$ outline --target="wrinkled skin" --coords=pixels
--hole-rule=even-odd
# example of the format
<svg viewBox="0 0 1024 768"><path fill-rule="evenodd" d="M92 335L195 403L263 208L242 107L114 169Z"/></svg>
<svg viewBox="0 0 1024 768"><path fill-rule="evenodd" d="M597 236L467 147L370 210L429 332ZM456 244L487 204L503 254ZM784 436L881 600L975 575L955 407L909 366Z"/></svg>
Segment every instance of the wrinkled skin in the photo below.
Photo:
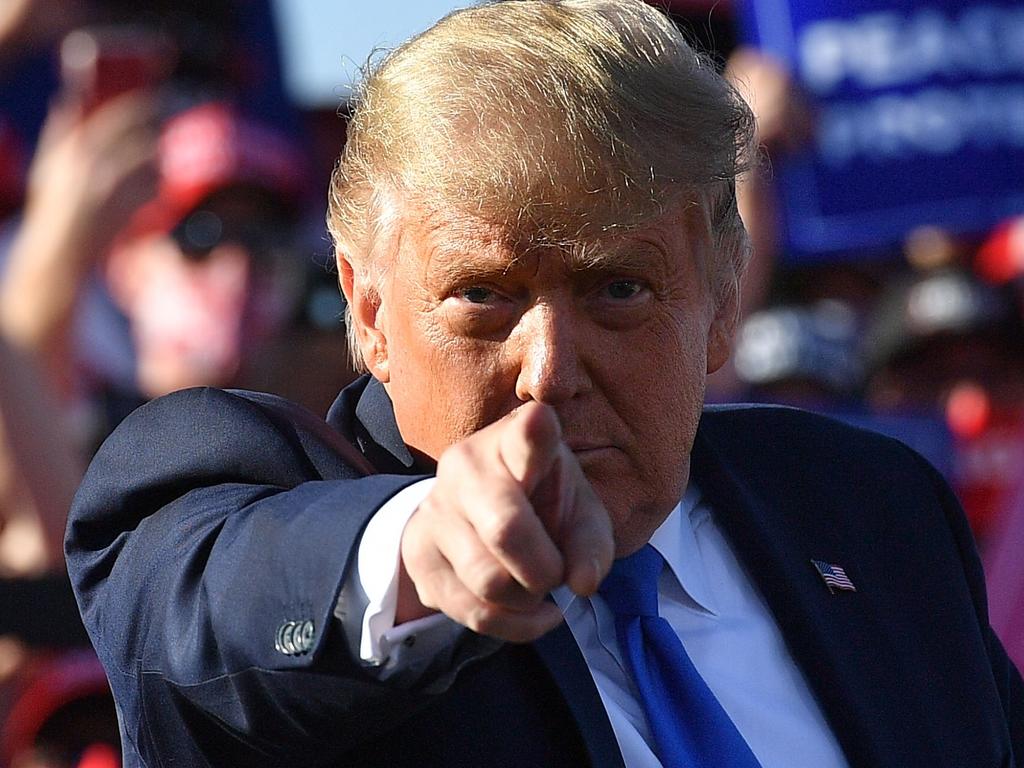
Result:
<svg viewBox="0 0 1024 768"><path fill-rule="evenodd" d="M713 301L705 268L707 236L697 210L678 203L642 228L588 245L583 259L579 251L514 248L507 233L451 218L405 222L378 303L353 291L352 268L343 261L342 274L369 369L388 389L402 436L413 449L439 460L437 485L406 527L402 547L403 563L423 609L440 609L465 625L505 639L533 639L559 620L543 598L551 588L567 582L579 594L593 593L615 556L622 557L642 546L679 500L688 480L690 451L701 411L706 374L720 367L728 356L736 305ZM403 618L422 614L413 603Z"/></svg>

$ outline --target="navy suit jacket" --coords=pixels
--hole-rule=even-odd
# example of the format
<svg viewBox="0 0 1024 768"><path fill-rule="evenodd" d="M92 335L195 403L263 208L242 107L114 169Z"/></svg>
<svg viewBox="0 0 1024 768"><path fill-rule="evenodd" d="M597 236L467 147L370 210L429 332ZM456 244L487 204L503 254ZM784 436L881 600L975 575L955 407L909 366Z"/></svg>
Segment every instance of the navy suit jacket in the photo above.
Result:
<svg viewBox="0 0 1024 768"><path fill-rule="evenodd" d="M107 440L91 465L72 510L66 545L68 564L86 626L109 676L119 711L127 766L592 766L612 768L623 764L604 709L572 635L563 625L532 645L508 645L477 659L468 630L457 676L440 692L381 684L357 664L332 614L365 522L396 491L432 470L416 464L398 434L388 398L379 384L364 377L342 393L325 421L270 395L202 389L184 391L142 406ZM763 595L852 767L1012 767L1024 752L1024 686L988 624L982 572L961 510L939 475L912 451L894 441L796 410L770 407L706 408L692 454L692 477ZM810 562L812 558L843 565L858 591L831 594ZM282 647L281 629L305 628Z"/></svg>

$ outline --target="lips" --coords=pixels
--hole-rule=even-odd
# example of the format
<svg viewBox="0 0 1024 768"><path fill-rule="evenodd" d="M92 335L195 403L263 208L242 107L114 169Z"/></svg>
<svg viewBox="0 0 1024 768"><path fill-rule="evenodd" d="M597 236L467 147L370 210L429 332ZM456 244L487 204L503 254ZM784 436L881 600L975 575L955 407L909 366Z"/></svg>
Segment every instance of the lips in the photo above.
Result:
<svg viewBox="0 0 1024 768"><path fill-rule="evenodd" d="M564 442L573 452L577 452L596 449L600 448L611 447L610 442L593 439L581 438L563 438Z"/></svg>
<svg viewBox="0 0 1024 768"><path fill-rule="evenodd" d="M576 457L583 457L589 455L593 455L603 451L608 451L615 450L616 446L608 442L589 440L567 440L566 444Z"/></svg>

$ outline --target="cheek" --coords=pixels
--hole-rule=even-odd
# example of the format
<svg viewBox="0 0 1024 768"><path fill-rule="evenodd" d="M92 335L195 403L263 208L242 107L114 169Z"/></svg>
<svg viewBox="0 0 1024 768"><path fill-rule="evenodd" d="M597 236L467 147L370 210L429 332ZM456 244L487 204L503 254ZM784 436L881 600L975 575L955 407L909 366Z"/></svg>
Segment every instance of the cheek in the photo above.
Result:
<svg viewBox="0 0 1024 768"><path fill-rule="evenodd" d="M641 495L645 495L655 514L663 514L676 503L685 485L688 472L688 458L703 404L706 363L706 341L699 322L683 322L667 316L663 321L648 327L641 337L620 341L614 367L606 368L602 377L602 387L614 409L626 424L632 439L631 460Z"/></svg>
<svg viewBox="0 0 1024 768"><path fill-rule="evenodd" d="M392 351L390 369L391 381L389 387L400 429L409 444L436 459L444 449L504 415L515 405L509 399L514 397L514 377L504 363L501 345L467 341L445 333L442 326L429 314L417 316L407 313L413 320L393 329L389 342Z"/></svg>
<svg viewBox="0 0 1024 768"><path fill-rule="evenodd" d="M621 394L637 404L639 413L652 417L656 424L668 423L680 419L692 419L692 412L703 402L707 348L707 336L699 319L691 314L676 316L666 314L639 332L615 340L616 354L607 354L605 359L614 361L620 386L612 385L615 390L627 390Z"/></svg>
<svg viewBox="0 0 1024 768"><path fill-rule="evenodd" d="M703 404L706 375L707 337L702 325L695 316L687 316L682 320L664 323L659 327L657 351L652 351L645 396L647 403L646 413L654 415L659 440L653 445L684 446L688 451Z"/></svg>

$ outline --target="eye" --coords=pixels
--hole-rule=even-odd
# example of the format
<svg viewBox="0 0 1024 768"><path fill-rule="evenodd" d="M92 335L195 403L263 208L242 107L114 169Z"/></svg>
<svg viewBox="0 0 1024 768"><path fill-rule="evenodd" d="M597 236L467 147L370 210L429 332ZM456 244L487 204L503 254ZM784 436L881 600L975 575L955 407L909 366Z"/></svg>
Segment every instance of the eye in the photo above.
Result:
<svg viewBox="0 0 1024 768"><path fill-rule="evenodd" d="M635 296L643 291L645 286L641 281L624 279L610 282L603 289L606 295L610 298L617 300L627 300Z"/></svg>
<svg viewBox="0 0 1024 768"><path fill-rule="evenodd" d="M486 303L494 298L494 292L487 288L479 286L472 286L458 291L458 296L470 303L477 304L482 304Z"/></svg>

